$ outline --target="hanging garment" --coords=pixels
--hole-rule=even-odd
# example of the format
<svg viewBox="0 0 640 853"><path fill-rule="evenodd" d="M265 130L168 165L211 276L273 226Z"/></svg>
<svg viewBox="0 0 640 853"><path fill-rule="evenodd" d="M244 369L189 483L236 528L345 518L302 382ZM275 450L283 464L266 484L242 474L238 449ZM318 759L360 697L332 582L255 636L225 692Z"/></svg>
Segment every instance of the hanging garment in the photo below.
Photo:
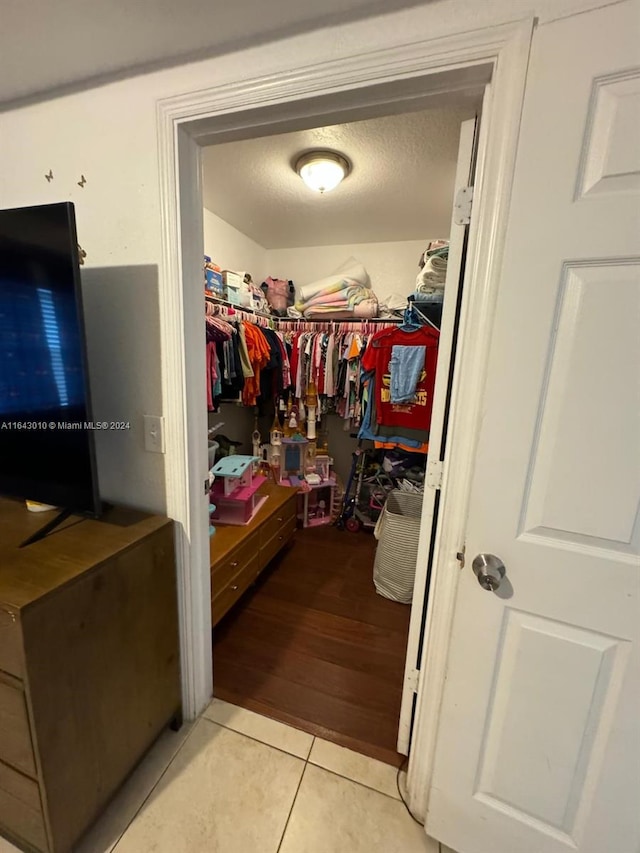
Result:
<svg viewBox="0 0 640 853"><path fill-rule="evenodd" d="M403 431L398 430L398 435L389 435L383 439L375 433L376 423L376 403L375 376L373 372L363 374L362 378L363 388L363 398L362 402L363 412L362 422L358 434L358 438L373 440L376 448L383 448L388 449L399 448L411 452L428 453L428 442L406 436Z"/></svg>
<svg viewBox="0 0 640 853"><path fill-rule="evenodd" d="M255 376L246 378L243 391L242 399L245 406L255 406L260 393L260 377L262 368L268 363L271 351L263 333L259 327L250 323L244 323L244 328L249 359Z"/></svg>
<svg viewBox="0 0 640 853"><path fill-rule="evenodd" d="M406 403L415 400L417 387L425 362L425 347L421 345L408 346L404 345L393 345L390 362L390 399L392 403Z"/></svg>
<svg viewBox="0 0 640 853"><path fill-rule="evenodd" d="M222 400L237 400L245 387L245 378L242 371L239 346L239 334L235 331L230 339L216 344L218 357L221 369L221 390L219 396Z"/></svg>
<svg viewBox="0 0 640 853"><path fill-rule="evenodd" d="M214 342L208 342L206 345L206 359L207 385L206 389L207 393L207 407L209 411L214 411L213 387L214 383L217 378L217 367L216 346Z"/></svg>
<svg viewBox="0 0 640 853"><path fill-rule="evenodd" d="M423 326L409 332L401 328L381 331L373 336L362 359L363 369L375 372L376 404L376 422L391 427L429 430L430 426L438 348L439 334L434 328ZM423 346L425 350L423 369L417 384L415 400L407 403L392 403L391 398L390 362L394 345L407 346Z"/></svg>
<svg viewBox="0 0 640 853"><path fill-rule="evenodd" d="M272 329L261 329L270 351L268 360L261 370L260 387L260 401L271 400L279 395L283 391L282 378L282 353L279 340L277 335Z"/></svg>
<svg viewBox="0 0 640 853"><path fill-rule="evenodd" d="M241 361L242 371L245 379L255 376L253 370L249 357L245 331L243 322L238 324L240 359Z"/></svg>

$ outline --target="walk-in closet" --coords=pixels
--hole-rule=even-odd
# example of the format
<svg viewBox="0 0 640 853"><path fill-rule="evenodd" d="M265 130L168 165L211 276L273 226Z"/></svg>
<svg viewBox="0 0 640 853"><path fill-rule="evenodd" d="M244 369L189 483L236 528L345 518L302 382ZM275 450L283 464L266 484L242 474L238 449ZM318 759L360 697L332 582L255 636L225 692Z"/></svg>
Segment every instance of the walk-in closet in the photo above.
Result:
<svg viewBox="0 0 640 853"><path fill-rule="evenodd" d="M399 729L412 712L407 685L428 593L428 550L438 471L427 464L439 453L452 371L463 234L451 235L456 189L469 181L477 104L463 100L420 111L302 129L211 146L203 151L204 238L203 309L206 338L214 697L295 726L388 763L400 765ZM432 417L439 419L437 447L433 446ZM415 587L416 563L423 566L418 592ZM434 414L437 374L440 391Z"/></svg>

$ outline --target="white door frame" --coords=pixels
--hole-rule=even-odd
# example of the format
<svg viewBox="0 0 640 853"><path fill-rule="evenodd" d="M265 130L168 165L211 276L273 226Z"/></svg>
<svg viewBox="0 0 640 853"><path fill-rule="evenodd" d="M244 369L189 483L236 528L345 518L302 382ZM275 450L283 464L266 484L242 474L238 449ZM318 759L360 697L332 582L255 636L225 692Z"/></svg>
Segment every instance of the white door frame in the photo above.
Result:
<svg viewBox="0 0 640 853"><path fill-rule="evenodd" d="M175 518L184 714L188 720L198 715L212 694L212 663L208 523L203 484L206 471L206 431L205 374L202 340L202 269L203 241L200 145L225 139L241 130L284 126L295 118L319 116L352 120L364 102L394 105L417 98L446 99L447 92L474 89L492 80L482 119L474 218L467 261L468 279L458 351L454 400L464 399L464 406L452 406L448 458L455 458L455 465L446 470L441 499L441 528L432 574L431 603L418 700L414 745L409 766L408 788L414 813L424 818L444 680L458 575L455 555L462 544L494 310L499 281L533 19L352 56L268 77L248 79L159 101L157 110L163 251L159 274L163 372L167 446L166 484L168 516Z"/></svg>

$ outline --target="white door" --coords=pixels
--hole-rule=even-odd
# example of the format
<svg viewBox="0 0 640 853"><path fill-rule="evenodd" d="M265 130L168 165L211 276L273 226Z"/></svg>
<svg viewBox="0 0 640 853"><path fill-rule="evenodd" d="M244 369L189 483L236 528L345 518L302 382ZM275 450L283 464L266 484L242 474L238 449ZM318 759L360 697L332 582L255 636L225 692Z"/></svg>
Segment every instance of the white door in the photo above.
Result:
<svg viewBox="0 0 640 853"><path fill-rule="evenodd" d="M426 824L427 833L461 853L638 853L640 842L640 600L640 213L640 48L638 3L626 2L542 25L533 39L503 269L466 534L466 564L460 575L450 654ZM506 565L506 577L496 592L483 590L471 569L473 557L481 552L497 555Z"/></svg>
<svg viewBox="0 0 640 853"><path fill-rule="evenodd" d="M410 744L418 679L418 673L427 601L430 549L436 504L437 466L432 465L441 459L440 450L442 443L454 331L457 311L457 302L465 243L465 233L469 226L459 223L460 216L454 206L449 237L450 242L441 330L431 423L428 462L432 477L431 485L426 486L423 500L415 584L408 639L397 749L401 754L408 755ZM470 184L476 127L476 119L462 122L460 136L454 190L454 204L459 191Z"/></svg>

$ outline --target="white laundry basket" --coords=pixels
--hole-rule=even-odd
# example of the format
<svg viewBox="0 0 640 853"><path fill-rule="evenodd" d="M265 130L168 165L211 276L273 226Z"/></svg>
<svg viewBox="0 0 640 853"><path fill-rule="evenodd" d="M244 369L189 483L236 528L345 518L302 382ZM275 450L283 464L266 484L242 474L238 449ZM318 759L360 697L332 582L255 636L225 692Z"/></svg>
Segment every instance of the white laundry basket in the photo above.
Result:
<svg viewBox="0 0 640 853"><path fill-rule="evenodd" d="M377 592L386 598L403 603L411 603L413 593L423 495L396 490L390 492L375 529L375 535L378 540L374 565L373 579Z"/></svg>

